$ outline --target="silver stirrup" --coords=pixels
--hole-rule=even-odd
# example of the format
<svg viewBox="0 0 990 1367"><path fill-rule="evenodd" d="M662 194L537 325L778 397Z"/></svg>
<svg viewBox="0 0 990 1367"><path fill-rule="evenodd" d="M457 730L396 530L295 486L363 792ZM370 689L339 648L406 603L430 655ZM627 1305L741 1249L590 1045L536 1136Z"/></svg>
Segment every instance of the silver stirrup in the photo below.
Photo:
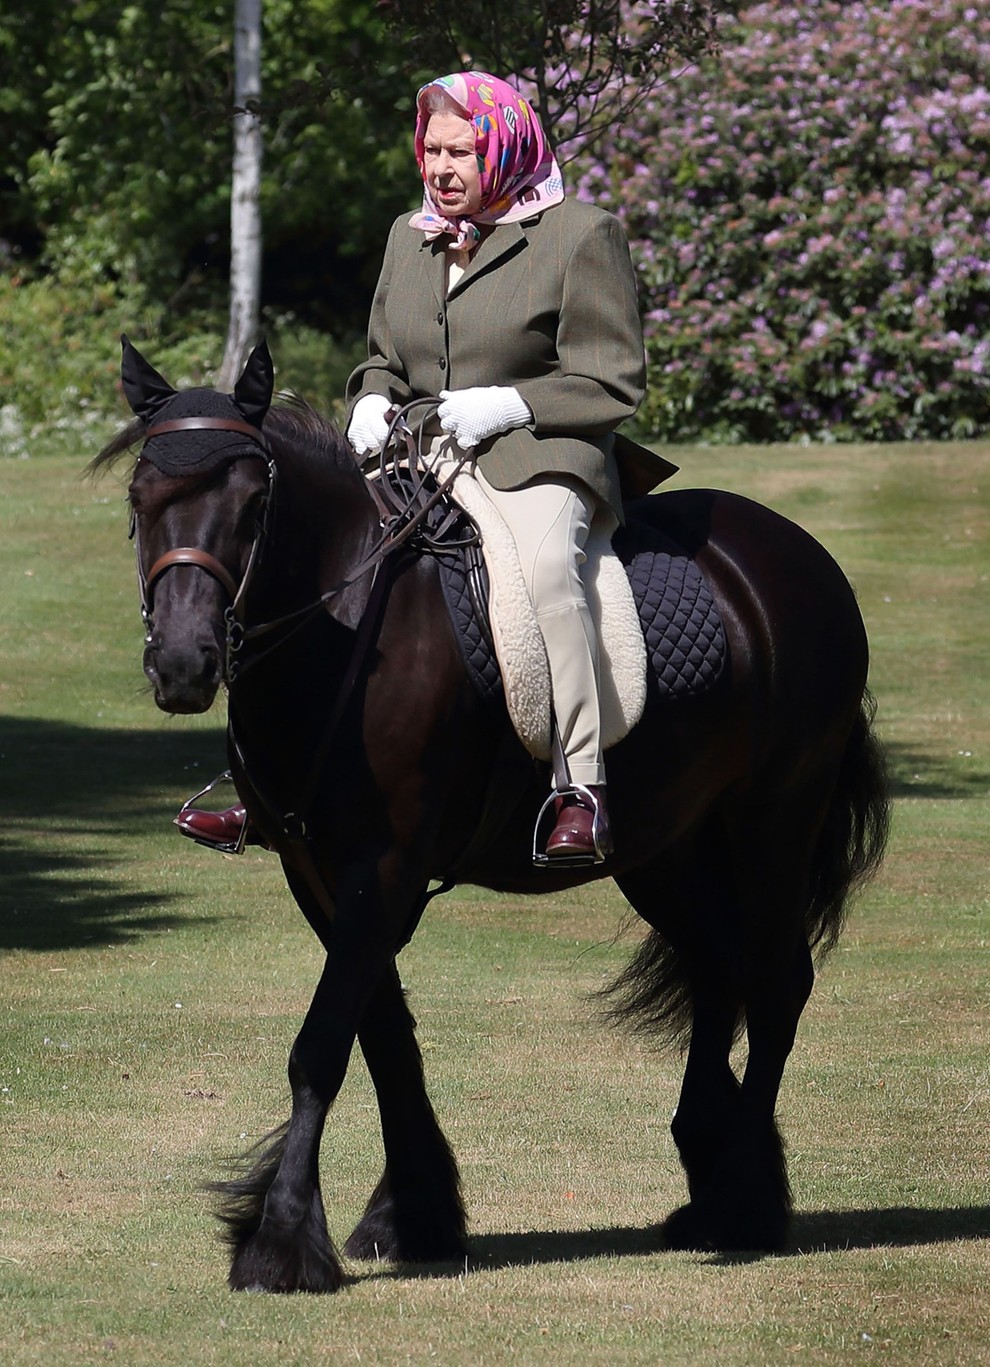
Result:
<svg viewBox="0 0 990 1367"><path fill-rule="evenodd" d="M564 786L553 789L539 811L534 828L532 851L532 861L535 867L560 869L585 868L604 862L605 857L600 840L600 812L599 805L589 788L581 784L572 782ZM580 795L586 799L593 813L592 836L594 843L594 854L585 853L550 857L544 852L540 852L540 829L546 813L557 800L572 795Z"/></svg>
<svg viewBox="0 0 990 1367"><path fill-rule="evenodd" d="M246 813L245 814L237 840L233 842L219 843L204 840L189 832L182 830L182 816L187 810L197 807L200 800L211 793L219 784L226 783L233 785L232 771L227 770L216 777L205 787L184 802L178 813L173 819L173 823L185 834L196 843L224 854L237 855L243 853L250 823Z"/></svg>

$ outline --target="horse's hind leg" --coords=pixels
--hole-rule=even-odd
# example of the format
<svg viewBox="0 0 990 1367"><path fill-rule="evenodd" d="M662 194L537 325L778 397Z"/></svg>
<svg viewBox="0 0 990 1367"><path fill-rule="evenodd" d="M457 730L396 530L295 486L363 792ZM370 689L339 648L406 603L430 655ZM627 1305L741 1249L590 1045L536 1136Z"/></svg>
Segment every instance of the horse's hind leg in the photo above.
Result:
<svg viewBox="0 0 990 1367"><path fill-rule="evenodd" d="M779 999L761 1007L747 1007L748 1061L727 1128L705 1154L705 1162L694 1179L688 1166L691 1202L673 1213L666 1222L665 1235L669 1248L779 1251L785 1243L791 1208L791 1197L783 1145L774 1115L778 1091L803 1001L808 995L812 975L810 955L806 946L796 948L787 983L765 979L760 990ZM786 1004L778 1002L781 994L791 998ZM672 1128L676 1137L680 1110Z"/></svg>
<svg viewBox="0 0 990 1367"><path fill-rule="evenodd" d="M792 1204L782 1143L774 1115L784 1068L794 1042L798 1022L811 990L814 975L804 922L811 860L818 823L810 804L793 798L784 808L748 813L728 825L741 931L740 975L749 1052L732 1119L711 1159L709 1172L691 1183L691 1203L672 1215L666 1225L667 1244L677 1248L779 1250L785 1242Z"/></svg>
<svg viewBox="0 0 990 1367"><path fill-rule="evenodd" d="M345 1253L356 1258L427 1262L461 1260L465 1250L465 1220L456 1161L437 1122L426 1091L421 1057L414 1026L394 962L383 976L357 1034L377 1094L386 1158L385 1170L360 1221L345 1245Z"/></svg>
<svg viewBox="0 0 990 1367"><path fill-rule="evenodd" d="M694 1197L711 1178L728 1128L734 1124L739 1098L739 1084L729 1062L736 1022L736 1001L731 993L722 994L710 983L697 986L691 1039L678 1104L670 1127L687 1180L690 1194Z"/></svg>
<svg viewBox="0 0 990 1367"><path fill-rule="evenodd" d="M692 1195L701 1189L711 1176L727 1132L734 1124L740 1087L728 1060L739 1024L742 1000L739 927L724 871L727 857L719 854L720 831L709 827L704 837L705 858L694 851L618 879L623 894L656 931L645 943L625 976L633 992L619 984L617 995L625 1001L611 1012L618 1021L625 1018L689 1043L683 1081L671 1129Z"/></svg>

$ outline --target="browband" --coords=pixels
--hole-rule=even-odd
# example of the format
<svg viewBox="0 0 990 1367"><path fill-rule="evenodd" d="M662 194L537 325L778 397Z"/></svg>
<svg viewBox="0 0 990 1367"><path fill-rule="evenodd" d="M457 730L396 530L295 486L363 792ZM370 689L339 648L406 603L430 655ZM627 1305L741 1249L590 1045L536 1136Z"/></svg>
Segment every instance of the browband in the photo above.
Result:
<svg viewBox="0 0 990 1367"><path fill-rule="evenodd" d="M192 416L165 421L154 425L145 432L144 438L146 442L158 436L182 431L211 429L241 433L250 437L265 450L268 451L268 442L264 433L257 427L247 422L233 419Z"/></svg>

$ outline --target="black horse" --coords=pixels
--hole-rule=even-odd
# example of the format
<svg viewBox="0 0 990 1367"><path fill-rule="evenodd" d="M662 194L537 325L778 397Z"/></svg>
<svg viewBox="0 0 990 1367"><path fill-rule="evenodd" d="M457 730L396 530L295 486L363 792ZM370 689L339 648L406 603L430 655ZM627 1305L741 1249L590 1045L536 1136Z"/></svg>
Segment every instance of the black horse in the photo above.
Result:
<svg viewBox="0 0 990 1367"><path fill-rule="evenodd" d="M803 530L763 506L724 492L681 490L638 501L634 516L666 530L702 570L722 617L730 662L712 687L674 704L652 691L643 720L606 756L616 854L586 871L533 869L532 825L549 787L549 767L533 760L469 683L432 557L399 550L379 564L382 512L338 431L300 402L272 403L272 366L264 346L254 352L232 397L206 389L175 391L125 340L122 380L136 419L93 462L101 467L144 440L130 486L147 626L144 667L159 707L170 713L204 712L228 683L230 766L255 828L280 855L289 888L326 951L325 967L289 1060L292 1118L250 1156L242 1178L221 1185L235 1288L331 1292L342 1284L342 1265L327 1233L317 1161L326 1114L342 1083L355 1038L366 1058L378 1099L387 1163L345 1253L424 1262L464 1258L466 1229L456 1164L426 1094L421 1057L395 965L436 879L516 893L547 893L610 875L651 930L607 999L612 1018L687 1044L686 1072L672 1129L691 1197L664 1224L666 1243L675 1249L778 1250L785 1242L791 1201L774 1104L813 976L813 956L836 943L849 891L876 870L886 840L888 812L881 754L872 732L865 631L850 585L826 551ZM745 1028L749 1051L741 1081L729 1065L730 1048Z"/></svg>

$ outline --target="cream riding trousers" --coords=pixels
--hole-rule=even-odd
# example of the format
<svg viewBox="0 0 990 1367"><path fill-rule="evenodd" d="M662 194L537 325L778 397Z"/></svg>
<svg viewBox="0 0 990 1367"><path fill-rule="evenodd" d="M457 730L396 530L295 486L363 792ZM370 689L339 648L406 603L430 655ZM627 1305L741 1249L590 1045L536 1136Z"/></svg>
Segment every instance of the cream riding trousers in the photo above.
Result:
<svg viewBox="0 0 990 1367"><path fill-rule="evenodd" d="M617 524L616 517L578 480L562 475L538 476L520 489L496 490L475 465L474 475L512 533L546 647L552 683L554 710L572 781L586 785L605 784L601 739L598 639L588 607L581 571L589 546L602 537L606 550Z"/></svg>

